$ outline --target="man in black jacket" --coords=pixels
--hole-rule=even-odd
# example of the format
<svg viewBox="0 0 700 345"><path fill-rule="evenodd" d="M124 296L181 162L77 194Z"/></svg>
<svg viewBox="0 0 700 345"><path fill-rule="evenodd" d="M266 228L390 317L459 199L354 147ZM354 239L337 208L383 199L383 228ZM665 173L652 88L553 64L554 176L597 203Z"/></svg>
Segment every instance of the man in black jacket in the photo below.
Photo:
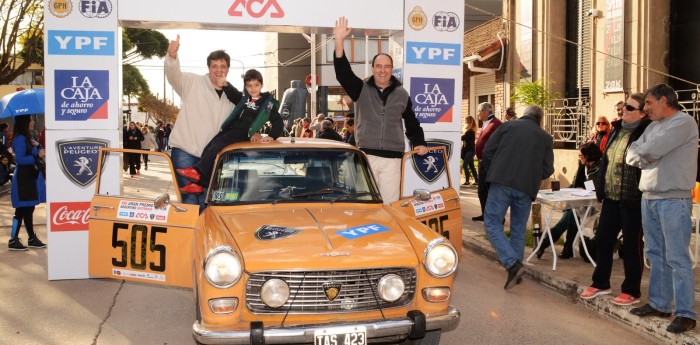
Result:
<svg viewBox="0 0 700 345"><path fill-rule="evenodd" d="M343 141L342 137L333 129L333 123L328 120L324 120L321 122L320 133L317 137L320 138L339 141Z"/></svg>
<svg viewBox="0 0 700 345"><path fill-rule="evenodd" d="M400 186L401 160L405 149L404 127L405 125L405 135L409 140L413 148L419 150L419 155L424 155L428 152L422 128L412 108L410 96L397 79L392 76L393 61L389 55L381 53L374 57L372 63L372 77L364 81L355 75L344 52L343 42L351 30L345 17L337 19L334 31L335 39L335 56L334 63L336 78L356 105L355 112L356 146L366 153L373 173L377 181L384 203L388 204L400 198Z"/></svg>
<svg viewBox="0 0 700 345"><path fill-rule="evenodd" d="M537 106L528 106L521 118L502 124L489 139L484 149L482 162L486 175L484 180L490 184L484 219L487 235L497 252L501 264L508 269L508 277L504 288L508 290L516 284L524 272L524 268L521 262L524 256L525 232L532 202L536 197L542 180L553 174L553 141L551 136L541 128L543 110ZM511 216L510 239L503 232L503 220L509 207Z"/></svg>

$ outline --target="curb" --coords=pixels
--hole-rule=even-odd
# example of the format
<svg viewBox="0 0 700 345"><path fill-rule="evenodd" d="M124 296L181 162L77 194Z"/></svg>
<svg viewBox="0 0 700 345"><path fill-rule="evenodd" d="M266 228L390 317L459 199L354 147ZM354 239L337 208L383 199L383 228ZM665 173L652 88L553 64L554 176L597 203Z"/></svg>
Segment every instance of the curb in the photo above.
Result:
<svg viewBox="0 0 700 345"><path fill-rule="evenodd" d="M648 317L644 318L638 317L629 313L630 307L619 306L612 303L612 298L606 297L597 298L590 300L582 300L577 295L588 286L579 286L578 282L552 274L547 270L539 270L525 264L525 275L532 280L561 294L574 303L580 303L587 308L607 317L614 319L630 327L634 330L659 340L666 344L686 345L691 344L700 344L700 335L693 330L682 334L667 333L666 328L673 318ZM477 237L465 236L462 240L463 248L497 262L498 258L490 243L481 241Z"/></svg>

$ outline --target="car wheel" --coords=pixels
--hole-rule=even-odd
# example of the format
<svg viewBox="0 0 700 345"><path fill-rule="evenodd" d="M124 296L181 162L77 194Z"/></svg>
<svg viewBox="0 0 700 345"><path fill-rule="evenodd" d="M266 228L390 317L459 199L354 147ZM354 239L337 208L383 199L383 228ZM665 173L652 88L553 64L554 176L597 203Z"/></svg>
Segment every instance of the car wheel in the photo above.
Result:
<svg viewBox="0 0 700 345"><path fill-rule="evenodd" d="M441 334L441 330L436 330L432 331L428 331L422 339L413 339L415 340L408 339L404 340L400 345L438 345L440 341Z"/></svg>

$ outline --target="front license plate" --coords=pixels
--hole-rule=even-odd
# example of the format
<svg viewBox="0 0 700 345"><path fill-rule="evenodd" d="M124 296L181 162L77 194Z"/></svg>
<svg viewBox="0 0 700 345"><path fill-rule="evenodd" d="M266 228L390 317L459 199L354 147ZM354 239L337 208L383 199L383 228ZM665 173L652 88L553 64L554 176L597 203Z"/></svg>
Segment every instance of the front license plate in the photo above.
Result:
<svg viewBox="0 0 700 345"><path fill-rule="evenodd" d="M338 327L315 331L314 336L314 345L367 345L366 332L366 327L362 326L351 326L349 327Z"/></svg>

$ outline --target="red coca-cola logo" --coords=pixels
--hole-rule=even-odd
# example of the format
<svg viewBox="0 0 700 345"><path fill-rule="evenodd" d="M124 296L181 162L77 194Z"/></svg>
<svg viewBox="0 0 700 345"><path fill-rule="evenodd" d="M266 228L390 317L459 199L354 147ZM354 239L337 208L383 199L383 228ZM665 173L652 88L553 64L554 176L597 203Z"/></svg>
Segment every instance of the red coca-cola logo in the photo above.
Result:
<svg viewBox="0 0 700 345"><path fill-rule="evenodd" d="M240 17L244 15L242 10L245 10L248 15L254 18L259 18L266 14L270 11L270 18L283 18L285 14L284 10L281 7L276 0L235 0L227 13L231 16L236 16Z"/></svg>
<svg viewBox="0 0 700 345"><path fill-rule="evenodd" d="M88 231L89 214L90 202L57 202L50 204L51 216L51 231Z"/></svg>

